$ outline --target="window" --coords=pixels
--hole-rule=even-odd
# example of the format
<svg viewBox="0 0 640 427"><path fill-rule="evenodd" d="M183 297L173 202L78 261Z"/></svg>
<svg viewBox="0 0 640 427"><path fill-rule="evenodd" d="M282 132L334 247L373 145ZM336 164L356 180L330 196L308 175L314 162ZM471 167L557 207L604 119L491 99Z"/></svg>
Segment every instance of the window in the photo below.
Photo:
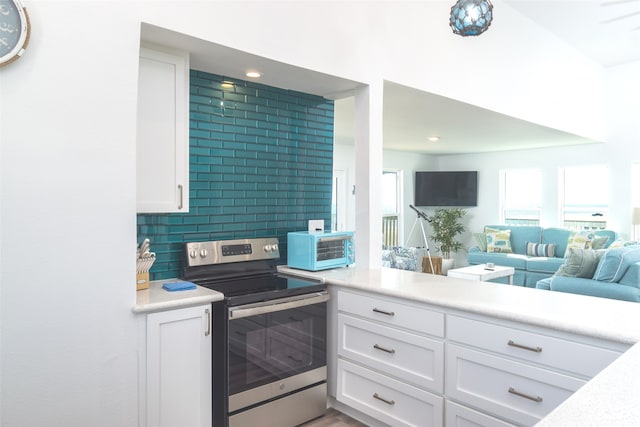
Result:
<svg viewBox="0 0 640 427"><path fill-rule="evenodd" d="M399 229L401 198L401 172L395 171L383 171L382 182L382 214L383 212L382 225L383 244L387 247L398 246L399 242Z"/></svg>
<svg viewBox="0 0 640 427"><path fill-rule="evenodd" d="M501 171L501 183L502 191L501 206L502 222L507 225L539 225L540 220L541 202L541 171L538 169L513 169Z"/></svg>
<svg viewBox="0 0 640 427"><path fill-rule="evenodd" d="M602 229L606 228L609 209L609 182L608 167L604 165L589 165L564 168L561 172L561 211L564 228L579 230L586 229Z"/></svg>

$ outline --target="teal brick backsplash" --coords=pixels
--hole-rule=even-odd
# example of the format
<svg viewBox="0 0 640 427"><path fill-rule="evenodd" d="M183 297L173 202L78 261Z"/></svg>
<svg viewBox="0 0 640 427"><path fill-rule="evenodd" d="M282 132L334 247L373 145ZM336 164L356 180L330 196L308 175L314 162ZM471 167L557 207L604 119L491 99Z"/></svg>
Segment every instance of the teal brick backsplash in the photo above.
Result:
<svg viewBox="0 0 640 427"><path fill-rule="evenodd" d="M324 219L326 224L330 224L332 186L334 102L318 96L258 84L199 71L190 70L190 212L171 214L138 214L137 219L138 243L148 237L158 258L151 270L151 280L158 280L180 277L184 266L184 242L257 237L277 237L280 242L282 262L286 262L286 236L289 231L305 230L309 219ZM233 82L233 88L223 87L223 82Z"/></svg>

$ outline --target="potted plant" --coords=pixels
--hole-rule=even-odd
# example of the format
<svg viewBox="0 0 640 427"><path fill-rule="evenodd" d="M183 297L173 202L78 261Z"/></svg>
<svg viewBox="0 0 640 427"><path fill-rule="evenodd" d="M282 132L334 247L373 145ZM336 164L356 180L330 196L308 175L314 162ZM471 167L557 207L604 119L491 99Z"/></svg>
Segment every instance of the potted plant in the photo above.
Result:
<svg viewBox="0 0 640 427"><path fill-rule="evenodd" d="M443 260L442 273L445 274L447 270L453 267L453 260L450 255L456 252L463 247L462 243L456 240L457 236L464 232L465 228L460 220L467 214L466 210L458 208L450 209L436 209L434 214L430 219L433 232L431 237L436 244L436 249L442 254Z"/></svg>

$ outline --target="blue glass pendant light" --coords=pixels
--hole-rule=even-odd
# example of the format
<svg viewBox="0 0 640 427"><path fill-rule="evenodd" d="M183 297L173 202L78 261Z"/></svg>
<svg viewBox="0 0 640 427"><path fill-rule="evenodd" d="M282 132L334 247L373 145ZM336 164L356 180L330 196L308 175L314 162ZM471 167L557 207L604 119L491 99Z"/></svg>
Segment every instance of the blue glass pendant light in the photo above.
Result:
<svg viewBox="0 0 640 427"><path fill-rule="evenodd" d="M481 34L487 30L492 22L493 14L493 6L489 0L458 0L455 5L451 7L450 26L454 33L463 36L476 36Z"/></svg>

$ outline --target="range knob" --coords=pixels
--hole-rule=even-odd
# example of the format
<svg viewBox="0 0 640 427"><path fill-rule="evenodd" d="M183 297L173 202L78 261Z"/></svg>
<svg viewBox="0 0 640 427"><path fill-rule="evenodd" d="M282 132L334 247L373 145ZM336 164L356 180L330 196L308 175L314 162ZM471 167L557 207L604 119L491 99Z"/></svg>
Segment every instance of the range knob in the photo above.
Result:
<svg viewBox="0 0 640 427"><path fill-rule="evenodd" d="M201 258L205 258L207 256L208 252L206 249L201 249L200 252L200 256Z"/></svg>
<svg viewBox="0 0 640 427"><path fill-rule="evenodd" d="M192 258L196 258L197 256L197 252L196 250L192 250L189 252L189 256Z"/></svg>
<svg viewBox="0 0 640 427"><path fill-rule="evenodd" d="M272 245L270 244L266 244L264 247L264 251L266 252L270 252L274 249L272 249Z"/></svg>

